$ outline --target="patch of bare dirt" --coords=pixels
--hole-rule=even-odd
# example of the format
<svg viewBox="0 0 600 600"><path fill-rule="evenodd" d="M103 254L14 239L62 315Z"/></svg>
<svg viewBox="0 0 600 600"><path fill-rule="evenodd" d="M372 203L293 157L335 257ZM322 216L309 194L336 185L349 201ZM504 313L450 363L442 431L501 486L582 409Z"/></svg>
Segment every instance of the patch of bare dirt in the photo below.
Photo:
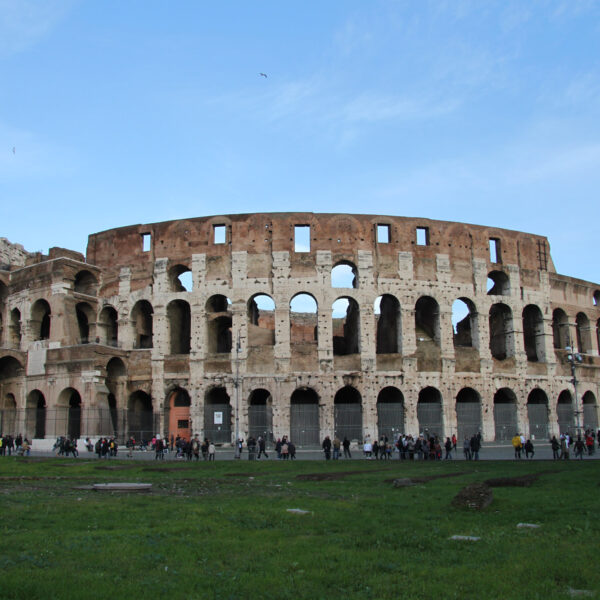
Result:
<svg viewBox="0 0 600 600"><path fill-rule="evenodd" d="M491 487L483 483L478 482L469 485L460 490L450 503L457 508L464 508L472 510L480 510L490 505L493 500L493 493Z"/></svg>
<svg viewBox="0 0 600 600"><path fill-rule="evenodd" d="M435 475L426 476L418 477L413 477L409 478L412 484L419 484L426 483L433 480L447 478L456 477L464 475L464 473L456 472L458 473L447 473ZM393 483L398 479L396 478L385 479L383 483Z"/></svg>
<svg viewBox="0 0 600 600"><path fill-rule="evenodd" d="M540 474L535 472L534 474L530 474L521 476L492 478L485 481L484 483L491 487L530 487L539 478Z"/></svg>
<svg viewBox="0 0 600 600"><path fill-rule="evenodd" d="M313 473L296 475L296 479L304 481L332 481L342 479L348 476L382 471L384 469L371 470L364 470L348 471L325 473Z"/></svg>

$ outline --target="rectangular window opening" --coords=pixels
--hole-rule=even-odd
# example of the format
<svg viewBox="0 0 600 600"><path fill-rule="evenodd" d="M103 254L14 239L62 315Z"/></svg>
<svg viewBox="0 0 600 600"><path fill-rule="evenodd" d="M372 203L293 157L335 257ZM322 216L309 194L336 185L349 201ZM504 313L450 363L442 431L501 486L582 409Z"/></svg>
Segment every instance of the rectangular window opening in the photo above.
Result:
<svg viewBox="0 0 600 600"><path fill-rule="evenodd" d="M377 224L377 242L381 244L386 244L390 243L390 225L384 224Z"/></svg>
<svg viewBox="0 0 600 600"><path fill-rule="evenodd" d="M296 253L305 252L310 252L310 225L294 225L294 250Z"/></svg>
<svg viewBox="0 0 600 600"><path fill-rule="evenodd" d="M501 263L501 255L500 240L495 238L490 238L489 242L490 262L495 263Z"/></svg>
<svg viewBox="0 0 600 600"><path fill-rule="evenodd" d="M213 241L214 244L226 244L226 225L213 225L213 230L214 234Z"/></svg>
<svg viewBox="0 0 600 600"><path fill-rule="evenodd" d="M416 227L416 241L417 245L424 246L429 246L429 228L425 227Z"/></svg>
<svg viewBox="0 0 600 600"><path fill-rule="evenodd" d="M141 235L142 239L142 244L143 252L149 252L151 249L151 234L149 233L144 233Z"/></svg>

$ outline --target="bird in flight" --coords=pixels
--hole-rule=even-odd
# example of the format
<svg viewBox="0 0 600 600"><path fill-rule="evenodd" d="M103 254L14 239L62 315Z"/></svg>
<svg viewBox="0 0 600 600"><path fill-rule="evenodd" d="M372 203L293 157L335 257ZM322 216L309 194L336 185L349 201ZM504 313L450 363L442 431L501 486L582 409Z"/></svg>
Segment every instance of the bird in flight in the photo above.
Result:
<svg viewBox="0 0 600 600"><path fill-rule="evenodd" d="M261 72L260 74L259 72L259 76L261 76L265 78L267 78L267 74Z"/></svg>

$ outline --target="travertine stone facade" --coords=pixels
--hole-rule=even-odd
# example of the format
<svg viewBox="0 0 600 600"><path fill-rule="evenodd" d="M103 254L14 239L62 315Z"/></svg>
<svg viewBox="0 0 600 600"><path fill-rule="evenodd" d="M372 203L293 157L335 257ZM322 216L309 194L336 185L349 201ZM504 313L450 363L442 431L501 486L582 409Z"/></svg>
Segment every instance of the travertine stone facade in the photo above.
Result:
<svg viewBox="0 0 600 600"><path fill-rule="evenodd" d="M517 431L543 438L579 426L598 428L600 285L556 274L546 237L489 227L393 216L296 213L215 216L120 228L90 235L86 256L54 247L47 256L11 251L3 240L0 276L0 428L42 439L64 434L80 437L107 435L150 437L155 433L205 436L229 444L238 430L241 435L292 436L299 445L314 445L326 435L358 439L427 431L442 436L481 431L485 440L510 438ZM566 346L575 346L575 390Z"/></svg>

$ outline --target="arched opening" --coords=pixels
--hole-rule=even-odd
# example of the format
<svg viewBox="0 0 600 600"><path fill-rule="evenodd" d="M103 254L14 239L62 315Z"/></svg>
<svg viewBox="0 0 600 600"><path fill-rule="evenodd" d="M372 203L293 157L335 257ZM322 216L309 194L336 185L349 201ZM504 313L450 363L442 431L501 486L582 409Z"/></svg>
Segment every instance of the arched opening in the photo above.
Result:
<svg viewBox="0 0 600 600"><path fill-rule="evenodd" d="M156 432L155 427L152 399L150 395L138 389L130 395L128 402L128 437L133 437L136 441L143 442L149 442L154 436Z"/></svg>
<svg viewBox="0 0 600 600"><path fill-rule="evenodd" d="M110 428L113 436L116 437L119 435L117 401L115 396L113 393L109 393L107 398L108 406L108 412L110 420ZM105 420L101 418L102 422Z"/></svg>
<svg viewBox="0 0 600 600"><path fill-rule="evenodd" d="M548 416L549 412L547 396L543 390L536 388L529 393L527 403L527 407L529 427L529 434L532 439L543 440L547 440L549 435L548 426Z"/></svg>
<svg viewBox="0 0 600 600"><path fill-rule="evenodd" d="M558 397L557 406L557 417L560 434L572 433L574 428L574 415L573 398L569 390L563 390Z"/></svg>
<svg viewBox="0 0 600 600"><path fill-rule="evenodd" d="M423 296L416 301L415 310L415 334L417 342L417 346L421 344L433 343L439 346L440 340L439 313L439 306L437 302L434 298L427 296Z"/></svg>
<svg viewBox="0 0 600 600"><path fill-rule="evenodd" d="M81 433L82 409L82 400L78 391L73 388L66 388L58 396L57 406L59 410L66 410L66 423L62 427L57 427L58 430L63 430L65 435L72 440L80 439Z"/></svg>
<svg viewBox="0 0 600 600"><path fill-rule="evenodd" d="M583 419L584 429L587 430L598 431L598 409L595 395L591 391L587 391L583 396Z"/></svg>
<svg viewBox="0 0 600 600"><path fill-rule="evenodd" d="M179 264L172 267L169 271L169 276L170 287L172 292L189 292L193 291L193 282L192 271L186 266Z"/></svg>
<svg viewBox="0 0 600 600"><path fill-rule="evenodd" d="M568 318L564 310L558 308L553 311L553 319L552 323L553 333L553 344L554 348L563 350L569 346L569 331Z"/></svg>
<svg viewBox="0 0 600 600"><path fill-rule="evenodd" d="M102 344L114 347L118 347L118 312L111 306L105 306L100 313L98 323L98 329L100 340Z"/></svg>
<svg viewBox="0 0 600 600"><path fill-rule="evenodd" d="M290 302L290 344L309 344L316 345L318 337L318 325L317 314L318 306L314 297L306 293L299 293L292 298Z"/></svg>
<svg viewBox="0 0 600 600"><path fill-rule="evenodd" d="M351 386L345 386L338 391L334 398L334 425L335 435L342 441L345 437L349 440L362 440L363 436L362 423L362 400L361 395L356 389Z"/></svg>
<svg viewBox="0 0 600 600"><path fill-rule="evenodd" d="M401 352L401 319L400 304L396 297L388 294L384 294L376 299L374 305L374 310L376 321L376 354L393 354Z"/></svg>
<svg viewBox="0 0 600 600"><path fill-rule="evenodd" d="M332 288L358 288L358 274L356 266L353 263L346 261L337 264L332 268L331 275L331 284Z"/></svg>
<svg viewBox="0 0 600 600"><path fill-rule="evenodd" d="M576 317L576 328L577 348L579 353L586 354L591 352L590 322L585 313L579 312Z"/></svg>
<svg viewBox="0 0 600 600"><path fill-rule="evenodd" d="M389 440L396 440L399 436L405 432L405 420L404 397L400 390L393 386L389 386L384 388L379 392L377 400L378 439L385 437Z"/></svg>
<svg viewBox="0 0 600 600"><path fill-rule="evenodd" d="M20 311L15 307L10 314L9 337L10 345L14 348L20 348L22 334L21 333L21 315Z"/></svg>
<svg viewBox="0 0 600 600"><path fill-rule="evenodd" d="M224 387L214 387L205 393L204 412L204 434L211 442L220 444L232 442L232 434L231 430L232 420L232 409L229 395Z"/></svg>
<svg viewBox="0 0 600 600"><path fill-rule="evenodd" d="M342 297L333 302L332 309L333 353L335 357L360 353L360 312L358 303L352 298Z"/></svg>
<svg viewBox="0 0 600 600"><path fill-rule="evenodd" d="M190 414L191 400L188 392L181 388L177 388L170 392L167 402L168 412L168 433L169 439L179 437L187 440L191 440L192 432Z"/></svg>
<svg viewBox="0 0 600 600"><path fill-rule="evenodd" d="M76 304L76 312L79 334L79 344L88 344L93 333L92 327L93 325L93 311L91 307L88 303L83 302Z"/></svg>
<svg viewBox="0 0 600 600"><path fill-rule="evenodd" d="M419 392L417 408L417 416L419 428L419 432L428 438L436 436L441 439L444 433L442 406L442 397L440 391L433 387L426 387Z"/></svg>
<svg viewBox="0 0 600 600"><path fill-rule="evenodd" d="M509 357L514 355L514 332L512 316L512 311L507 305L501 303L492 305L489 314L489 322L490 340L489 345L492 356L498 360L504 360Z"/></svg>
<svg viewBox="0 0 600 600"><path fill-rule="evenodd" d="M186 302L182 300L174 300L167 305L167 319L169 330L170 350L170 354L174 355L190 353L191 337L191 318L190 305Z"/></svg>
<svg viewBox="0 0 600 600"><path fill-rule="evenodd" d="M46 434L46 403L44 395L37 389L30 392L27 397L26 402L25 436L29 439L44 439Z"/></svg>
<svg viewBox="0 0 600 600"><path fill-rule="evenodd" d="M319 401L319 397L313 389L309 388L301 388L294 391L291 397L290 404L290 427L291 439L297 447L316 446L320 445Z"/></svg>
<svg viewBox="0 0 600 600"><path fill-rule="evenodd" d="M8 393L3 396L5 397L0 397L0 433L5 435L10 434L15 436L17 432L15 431L17 408L16 398L13 393Z"/></svg>
<svg viewBox="0 0 600 600"><path fill-rule="evenodd" d="M4 283L0 281L0 346L2 346L4 341L4 317L6 305L6 300L8 296L8 288Z"/></svg>
<svg viewBox="0 0 600 600"><path fill-rule="evenodd" d="M208 299L206 304L207 332L207 344L208 352L212 354L217 353L231 353L232 347L232 314L230 309L231 301L226 296L220 295L214 295Z"/></svg>
<svg viewBox="0 0 600 600"><path fill-rule="evenodd" d="M493 271L488 274L487 285L487 295L510 295L510 281L508 275L502 271Z"/></svg>
<svg viewBox="0 0 600 600"><path fill-rule="evenodd" d="M482 428L481 419L481 400L479 395L473 388L462 388L456 396L457 435L458 440L469 439L480 432Z"/></svg>
<svg viewBox="0 0 600 600"><path fill-rule="evenodd" d="M153 347L153 310L151 304L145 300L139 300L134 306L131 315L131 321L134 334L134 349L147 349Z"/></svg>
<svg viewBox="0 0 600 600"><path fill-rule="evenodd" d="M117 396L121 389L118 384L119 380L125 381L126 375L126 367L122 359L114 356L108 363L106 369L106 386L110 392L108 396L108 414L109 428L116 437L119 431L124 431L124 425L119 426L119 418ZM106 414L101 414L101 422L107 425Z"/></svg>
<svg viewBox="0 0 600 600"><path fill-rule="evenodd" d="M270 296L263 294L257 294L248 301L247 311L248 323L248 343L249 347L271 346L275 345L275 304L273 300Z"/></svg>
<svg viewBox="0 0 600 600"><path fill-rule="evenodd" d="M32 305L31 314L31 330L35 340L44 340L49 339L50 335L51 307L45 299L39 299Z"/></svg>
<svg viewBox="0 0 600 600"><path fill-rule="evenodd" d="M600 306L600 290L595 290L593 294L593 298L592 300L593 306Z"/></svg>
<svg viewBox="0 0 600 600"><path fill-rule="evenodd" d="M495 393L494 398L495 441L509 441L519 432L517 416L517 398L513 391L508 388L502 388Z"/></svg>
<svg viewBox="0 0 600 600"><path fill-rule="evenodd" d="M256 439L260 436L267 441L271 441L273 437L272 434L272 396L268 390L259 388L252 391L248 400L248 411L249 435Z"/></svg>
<svg viewBox="0 0 600 600"><path fill-rule="evenodd" d="M544 325L542 313L538 306L534 305L529 305L524 308L522 315L524 346L528 361L535 362L545 362Z"/></svg>
<svg viewBox="0 0 600 600"><path fill-rule="evenodd" d="M467 298L459 298L453 302L452 309L453 341L455 347L478 347L477 328L477 313L473 302Z"/></svg>
<svg viewBox="0 0 600 600"><path fill-rule="evenodd" d="M97 296L97 290L98 282L95 276L89 271L84 270L77 273L75 278L74 285L74 292L84 294L91 296Z"/></svg>

